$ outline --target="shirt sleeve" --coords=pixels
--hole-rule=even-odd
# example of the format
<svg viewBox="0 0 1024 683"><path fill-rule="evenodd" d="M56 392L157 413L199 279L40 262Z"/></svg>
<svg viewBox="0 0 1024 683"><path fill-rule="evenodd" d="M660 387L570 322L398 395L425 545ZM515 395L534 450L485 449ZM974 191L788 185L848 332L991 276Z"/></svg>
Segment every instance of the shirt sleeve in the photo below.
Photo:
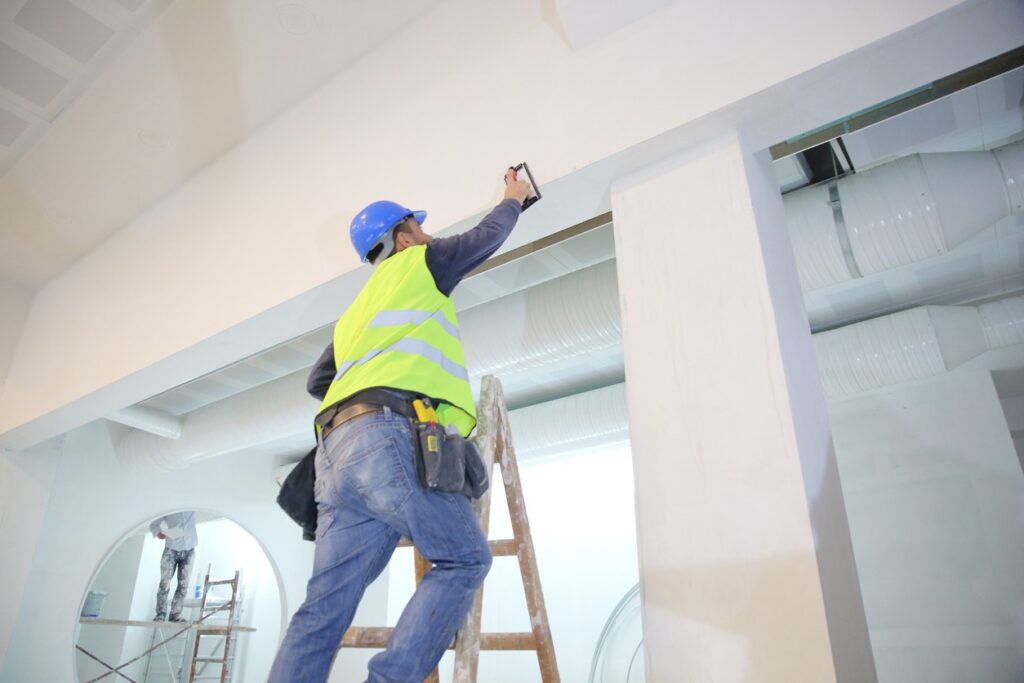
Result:
<svg viewBox="0 0 1024 683"><path fill-rule="evenodd" d="M307 391L310 395L318 400L323 401L336 373L333 344L333 340L328 345L311 370L307 380Z"/></svg>
<svg viewBox="0 0 1024 683"><path fill-rule="evenodd" d="M161 517L154 520L150 523L149 528L153 536L153 537L157 537L161 530L160 527L161 523L164 521L165 517Z"/></svg>
<svg viewBox="0 0 1024 683"><path fill-rule="evenodd" d="M516 199L505 199L497 206L475 227L458 235L434 239L429 242L426 249L426 264L434 278L438 290L446 296L450 296L455 287L462 279L490 257L507 239L515 225L521 212L521 205Z"/></svg>

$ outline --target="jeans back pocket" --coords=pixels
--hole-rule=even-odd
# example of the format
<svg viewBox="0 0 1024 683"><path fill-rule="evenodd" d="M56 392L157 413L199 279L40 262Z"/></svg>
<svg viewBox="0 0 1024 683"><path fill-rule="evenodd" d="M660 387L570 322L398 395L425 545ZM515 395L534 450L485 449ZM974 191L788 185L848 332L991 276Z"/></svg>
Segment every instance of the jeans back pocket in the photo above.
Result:
<svg viewBox="0 0 1024 683"><path fill-rule="evenodd" d="M402 453L401 444L407 445L408 439L399 439L383 430L375 430L374 439L365 439L366 443L353 450L345 460L339 464L340 471L346 483L356 491L366 506L373 512L388 514L398 512L413 493L412 486L402 457L411 458L411 453Z"/></svg>

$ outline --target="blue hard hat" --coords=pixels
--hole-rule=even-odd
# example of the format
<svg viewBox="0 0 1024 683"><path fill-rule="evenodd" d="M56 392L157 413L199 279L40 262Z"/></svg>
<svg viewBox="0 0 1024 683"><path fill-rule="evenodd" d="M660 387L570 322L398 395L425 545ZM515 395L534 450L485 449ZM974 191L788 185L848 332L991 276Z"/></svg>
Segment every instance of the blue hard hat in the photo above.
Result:
<svg viewBox="0 0 1024 683"><path fill-rule="evenodd" d="M421 224L426 220L426 211L412 211L395 202L384 200L371 203L353 219L350 228L350 236L352 243L362 262L367 262L367 255L383 236L406 218L412 216Z"/></svg>

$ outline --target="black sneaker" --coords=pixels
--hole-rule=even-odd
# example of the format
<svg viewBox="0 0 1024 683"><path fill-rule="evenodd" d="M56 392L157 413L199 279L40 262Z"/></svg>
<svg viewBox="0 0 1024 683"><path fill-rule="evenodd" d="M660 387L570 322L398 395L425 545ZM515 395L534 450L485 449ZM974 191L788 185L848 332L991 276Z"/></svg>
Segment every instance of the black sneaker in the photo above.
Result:
<svg viewBox="0 0 1024 683"><path fill-rule="evenodd" d="M170 622L177 623L186 623L188 622L184 619L179 616L173 616L169 617L168 621Z"/></svg>
<svg viewBox="0 0 1024 683"><path fill-rule="evenodd" d="M165 617L162 615L156 615L153 619L153 621L158 622L160 622L165 621Z"/></svg>

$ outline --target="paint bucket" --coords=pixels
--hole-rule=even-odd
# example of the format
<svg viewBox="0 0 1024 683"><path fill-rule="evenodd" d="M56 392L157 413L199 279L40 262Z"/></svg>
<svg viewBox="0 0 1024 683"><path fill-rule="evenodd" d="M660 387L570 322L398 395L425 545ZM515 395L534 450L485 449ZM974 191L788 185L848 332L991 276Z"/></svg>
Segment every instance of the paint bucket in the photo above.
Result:
<svg viewBox="0 0 1024 683"><path fill-rule="evenodd" d="M103 604L109 593L102 591L88 591L82 610L81 616L86 617L99 617L102 609Z"/></svg>

